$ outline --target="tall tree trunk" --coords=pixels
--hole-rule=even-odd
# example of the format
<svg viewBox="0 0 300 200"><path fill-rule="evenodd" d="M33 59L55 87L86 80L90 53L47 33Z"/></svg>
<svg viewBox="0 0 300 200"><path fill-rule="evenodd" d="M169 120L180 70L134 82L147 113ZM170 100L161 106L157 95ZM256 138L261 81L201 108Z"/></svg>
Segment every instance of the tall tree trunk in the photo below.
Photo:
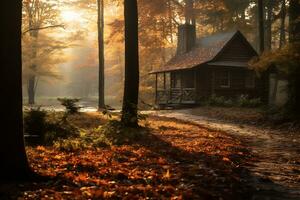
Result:
<svg viewBox="0 0 300 200"><path fill-rule="evenodd" d="M298 48L297 50L299 55L300 51L299 47L300 43L300 1L298 0L290 0L289 15L289 40L290 44L294 46L294 48ZM292 106L293 112L297 114L298 119L300 119L300 70L300 66L294 68L292 73L290 73L291 78L289 79L294 81L292 84L294 88L291 94L290 99Z"/></svg>
<svg viewBox="0 0 300 200"><path fill-rule="evenodd" d="M263 0L258 0L257 4L258 8L258 18L259 26L258 24L259 30L259 49L260 53L263 53L265 49L264 47L265 43L264 34L264 10L263 6L264 8Z"/></svg>
<svg viewBox="0 0 300 200"><path fill-rule="evenodd" d="M169 28L169 32L171 40L171 44L172 43L174 42L173 33L173 16L172 5L171 0L168 0L167 4L168 6L168 12Z"/></svg>
<svg viewBox="0 0 300 200"><path fill-rule="evenodd" d="M0 8L0 27L1 25L0 50L1 69L0 76L0 93L6 97L1 99L2 110L1 113L4 117L0 120L2 132L0 142L0 156L1 160L0 169L0 180L22 179L28 175L30 171L25 150L23 136L22 113L22 72L21 49L21 28L22 0L2 0Z"/></svg>
<svg viewBox="0 0 300 200"><path fill-rule="evenodd" d="M28 82L28 92L27 90L28 98L28 104L30 105L34 105L35 103L36 88L37 84L37 79L36 74L37 66L34 62L30 68L31 70L31 74L29 75ZM37 30L34 30L30 31L30 38L31 36L33 40L32 47L32 53L31 51L32 60L35 60L37 57L37 52L38 44L37 46L39 31ZM37 29L35 28L38 28L34 26L33 19L33 17L30 13L29 18L29 28Z"/></svg>
<svg viewBox="0 0 300 200"><path fill-rule="evenodd" d="M137 116L138 108L139 81L139 59L138 36L138 13L137 0L125 0L124 3L125 30L125 82L123 102L122 115L122 120L123 124L127 126L134 127L138 126L138 114Z"/></svg>
<svg viewBox="0 0 300 200"><path fill-rule="evenodd" d="M34 75L30 75L29 79L28 80L28 86L27 90L28 98L28 104L30 105L34 105L35 103L35 90L36 80L36 76Z"/></svg>
<svg viewBox="0 0 300 200"><path fill-rule="evenodd" d="M273 12L274 0L267 0L266 3L267 10L266 15L267 13L265 27L265 49L269 51L272 47L272 28L273 16Z"/></svg>
<svg viewBox="0 0 300 200"><path fill-rule="evenodd" d="M290 0L289 15L289 39L290 43L296 42L300 42L300 4L299 0Z"/></svg>
<svg viewBox="0 0 300 200"><path fill-rule="evenodd" d="M286 39L286 31L285 27L286 15L286 0L282 0L281 11L280 16L281 20L280 31L280 39L279 48L281 48L285 45Z"/></svg>
<svg viewBox="0 0 300 200"><path fill-rule="evenodd" d="M98 90L99 90L98 108L99 110L104 109L105 109L105 98L104 100L105 92L105 79L104 72L105 74L104 67L105 69L104 52L104 1L102 0L97 0L98 10L98 42L99 62L99 86Z"/></svg>

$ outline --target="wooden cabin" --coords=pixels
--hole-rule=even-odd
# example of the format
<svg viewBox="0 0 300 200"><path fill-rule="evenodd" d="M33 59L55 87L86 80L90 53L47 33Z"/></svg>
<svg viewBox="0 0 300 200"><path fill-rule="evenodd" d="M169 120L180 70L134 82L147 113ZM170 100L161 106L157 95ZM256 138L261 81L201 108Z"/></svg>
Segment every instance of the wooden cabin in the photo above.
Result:
<svg viewBox="0 0 300 200"><path fill-rule="evenodd" d="M248 63L253 57L257 56L257 53L241 32L237 31L229 33L222 33L199 39L196 39L195 27L187 24L179 26L177 54L172 59L163 66L151 73L156 75L156 105L181 104L198 104L203 100L213 95L233 98L242 95L247 95L251 98L261 98L264 94L264 84L262 80L256 76L255 72L249 68Z"/></svg>

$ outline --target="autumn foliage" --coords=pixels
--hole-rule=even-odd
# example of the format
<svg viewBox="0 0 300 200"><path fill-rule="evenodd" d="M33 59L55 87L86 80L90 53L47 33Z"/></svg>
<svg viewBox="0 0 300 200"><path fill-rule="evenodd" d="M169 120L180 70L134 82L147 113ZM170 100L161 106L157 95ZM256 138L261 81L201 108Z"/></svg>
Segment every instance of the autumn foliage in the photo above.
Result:
<svg viewBox="0 0 300 200"><path fill-rule="evenodd" d="M243 198L250 189L243 178L248 176L248 172L243 167L250 158L248 150L234 138L228 136L224 133L206 129L194 124L167 118L150 117L147 121L142 123L142 129L147 130L141 137L131 141L131 144L115 145L108 147L89 147L67 152L51 147L40 146L27 148L28 156L33 169L37 173L52 178L44 182L22 184L11 188L10 197L21 197L20 199L135 199L220 199L218 198L229 199ZM98 125L99 122L105 123L105 118L97 114L86 114L72 118L75 124L86 131ZM96 123L86 126L85 122L90 119ZM97 121L93 119L102 119Z"/></svg>

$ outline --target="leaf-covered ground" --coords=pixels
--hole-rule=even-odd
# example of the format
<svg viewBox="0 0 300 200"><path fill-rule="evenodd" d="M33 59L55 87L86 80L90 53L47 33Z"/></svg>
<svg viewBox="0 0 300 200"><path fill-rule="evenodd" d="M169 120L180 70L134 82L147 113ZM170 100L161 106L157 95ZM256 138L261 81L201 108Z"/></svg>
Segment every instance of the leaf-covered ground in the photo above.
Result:
<svg viewBox="0 0 300 200"><path fill-rule="evenodd" d="M51 179L41 182L24 183L15 185L8 185L0 190L1 199L9 198L28 199L144 199L249 199L251 190L246 181L250 175L244 167L249 161L251 157L247 149L237 140L221 132L211 131L196 125L172 119L155 117L150 117L141 125L147 127L148 132L139 140L129 145L92 149L87 149L71 152L63 152L51 147L31 147L27 149L29 160L34 171L41 175L53 177ZM99 114L82 114L81 116L73 119L76 124L84 129L94 128L106 122Z"/></svg>

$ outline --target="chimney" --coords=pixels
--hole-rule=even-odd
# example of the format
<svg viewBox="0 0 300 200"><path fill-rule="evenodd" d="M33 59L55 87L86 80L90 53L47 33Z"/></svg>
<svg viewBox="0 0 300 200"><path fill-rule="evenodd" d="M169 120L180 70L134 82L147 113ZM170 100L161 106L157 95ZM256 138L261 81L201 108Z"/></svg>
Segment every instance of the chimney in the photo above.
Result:
<svg viewBox="0 0 300 200"><path fill-rule="evenodd" d="M188 52L192 50L193 47L195 47L196 41L196 29L195 25L189 24L185 24L183 25L179 25L178 30L178 38L177 51L177 55L183 54Z"/></svg>

